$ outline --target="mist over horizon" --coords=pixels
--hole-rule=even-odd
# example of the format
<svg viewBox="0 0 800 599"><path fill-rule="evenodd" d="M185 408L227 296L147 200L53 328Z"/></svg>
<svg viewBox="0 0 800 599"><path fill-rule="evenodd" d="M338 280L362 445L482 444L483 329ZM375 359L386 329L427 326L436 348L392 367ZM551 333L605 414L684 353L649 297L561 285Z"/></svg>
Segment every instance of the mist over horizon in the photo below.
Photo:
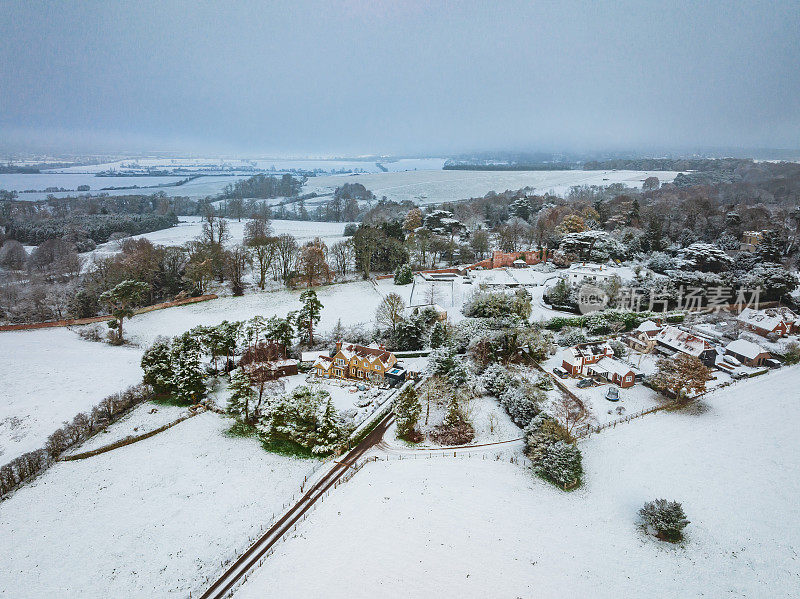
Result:
<svg viewBox="0 0 800 599"><path fill-rule="evenodd" d="M800 32L796 2L746 2L718 6L660 2L599 4L582 2L551 4L505 3L499 8L476 3L442 4L350 1L334 6L319 2L239 2L225 8L209 3L8 2L0 26L0 148L6 151L97 153L172 153L288 156L449 155L489 151L689 153L702 149L797 148L800 137Z"/></svg>

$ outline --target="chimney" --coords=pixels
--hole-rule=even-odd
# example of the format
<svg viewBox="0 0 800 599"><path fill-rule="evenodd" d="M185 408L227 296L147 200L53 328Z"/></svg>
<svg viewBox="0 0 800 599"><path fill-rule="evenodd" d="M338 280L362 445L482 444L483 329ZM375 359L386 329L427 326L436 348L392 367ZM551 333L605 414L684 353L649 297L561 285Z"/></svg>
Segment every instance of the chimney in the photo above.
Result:
<svg viewBox="0 0 800 599"><path fill-rule="evenodd" d="M342 346L342 341L340 340L336 342L336 352L338 352L341 350Z"/></svg>

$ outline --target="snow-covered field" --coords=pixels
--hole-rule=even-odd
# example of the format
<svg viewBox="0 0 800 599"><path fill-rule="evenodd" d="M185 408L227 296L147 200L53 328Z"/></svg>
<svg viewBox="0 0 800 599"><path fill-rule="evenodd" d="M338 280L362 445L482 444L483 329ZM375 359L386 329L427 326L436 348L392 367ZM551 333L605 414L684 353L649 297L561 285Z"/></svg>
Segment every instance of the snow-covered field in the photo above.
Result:
<svg viewBox="0 0 800 599"><path fill-rule="evenodd" d="M409 200L420 205L433 204L483 196L490 191L516 190L528 186L534 188L537 193L549 192L563 196L572 186L595 185L599 186L622 182L631 187L639 187L648 176L657 176L661 182L671 182L678 173L663 171L499 171L418 170L414 171L323 176L310 178L303 187L303 192L331 193L339 186L345 183L361 183L379 198L385 196L391 200L400 201Z"/></svg>
<svg viewBox="0 0 800 599"><path fill-rule="evenodd" d="M141 351L135 348L113 346L83 340L74 332L64 328L55 328L28 331L0 332L0 445L0 463L5 463L25 452L41 448L48 436L66 420L71 420L77 413L89 410L106 396L141 382L142 372L140 367Z"/></svg>
<svg viewBox="0 0 800 599"><path fill-rule="evenodd" d="M439 458L371 463L329 497L237 593L238 599L321 597L426 596L442 592L455 597L596 597L600 598L705 597L797 597L799 574L800 509L796 499L800 489L800 455L796 450L796 435L800 421L796 397L800 368L791 368L717 392L705 399L705 411L658 413L596 435L581 444L586 472L585 487L567 494L537 479L520 466L476 457L465 459ZM671 546L644 535L635 525L638 510L645 501L660 497L681 501L691 521L683 545Z"/></svg>
<svg viewBox="0 0 800 599"><path fill-rule="evenodd" d="M27 190L42 191L51 187L56 187L74 191L81 185L88 185L91 191L96 191L109 187L150 187L178 182L185 177L175 176L135 176L101 177L90 174L43 174L0 174L0 189L21 192Z"/></svg>
<svg viewBox="0 0 800 599"><path fill-rule="evenodd" d="M445 158L420 158L392 160L300 159L268 158L242 159L208 158L139 158L137 159L127 159L101 164L53 169L49 172L68 173L94 173L107 170L124 170L127 165L137 165L142 168L154 168L165 169L181 167L186 168L203 168L225 170L251 168L280 171L295 170L315 171L320 170L329 172L337 170L348 170L375 173L383 172L375 163L379 163L389 171L435 169L441 169L445 162Z"/></svg>
<svg viewBox="0 0 800 599"><path fill-rule="evenodd" d="M344 228L347 223L337 223L283 220L273 220L271 222L274 235L291 234L295 236L299 245L319 236L329 246L343 239ZM198 216L182 216L177 226L131 237L133 239L147 239L156 245L179 246L198 238L202 232L202 218ZM248 219L226 219L230 236L229 245L241 244L244 238L245 226ZM83 255L87 262L95 257L102 257L111 255L119 251L119 244L113 241L100 245L94 250Z"/></svg>
<svg viewBox="0 0 800 599"><path fill-rule="evenodd" d="M223 436L231 421L209 412L190 419L147 440L81 461L61 462L0 504L0 595L11 597L76 597L104 599L110 597L178 597L182 599L206 586L204 579L220 571L220 562L238 556L246 547L248 537L254 536L298 489L303 478L315 462L284 457L264 452L256 440Z"/></svg>
<svg viewBox="0 0 800 599"><path fill-rule="evenodd" d="M225 296L215 300L155 311L135 316L125 323L125 333L127 338L143 347L148 347L158 335L172 336L178 335L197 325L215 325L225 320L232 321L248 319L256 315L285 317L289 311L299 309L301 289L294 290L282 289L274 292L250 293L240 297ZM370 282L361 281L315 288L323 307L318 331L324 332L333 328L340 318L344 326L373 322L378 305L382 299Z"/></svg>

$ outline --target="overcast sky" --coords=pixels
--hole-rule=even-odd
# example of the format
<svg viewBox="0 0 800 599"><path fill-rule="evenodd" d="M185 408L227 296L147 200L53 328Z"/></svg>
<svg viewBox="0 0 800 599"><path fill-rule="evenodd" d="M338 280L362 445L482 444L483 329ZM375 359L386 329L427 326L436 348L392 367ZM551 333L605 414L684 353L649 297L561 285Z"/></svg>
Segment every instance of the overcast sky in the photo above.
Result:
<svg viewBox="0 0 800 599"><path fill-rule="evenodd" d="M800 144L800 2L788 2L540 2L489 1L440 3L380 0L261 2L40 2L4 0L0 14L0 144L75 151L162 150L282 155L334 155L380 153L447 153L487 149L576 150L717 146L795 148Z"/></svg>

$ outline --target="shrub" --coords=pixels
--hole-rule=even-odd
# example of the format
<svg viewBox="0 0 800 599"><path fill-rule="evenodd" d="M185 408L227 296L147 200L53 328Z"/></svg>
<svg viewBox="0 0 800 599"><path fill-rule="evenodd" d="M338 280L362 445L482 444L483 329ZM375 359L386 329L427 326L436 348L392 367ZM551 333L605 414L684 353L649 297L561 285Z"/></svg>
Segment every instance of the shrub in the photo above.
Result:
<svg viewBox="0 0 800 599"><path fill-rule="evenodd" d="M800 360L800 345L796 342L791 342L786 346L786 350L783 356L785 363L790 365L797 364Z"/></svg>
<svg viewBox="0 0 800 599"><path fill-rule="evenodd" d="M435 441L442 445L462 445L468 443L474 439L474 428L463 411L460 402L461 397L458 392L451 392L448 402L447 413L443 423L437 429L433 436Z"/></svg>
<svg viewBox="0 0 800 599"><path fill-rule="evenodd" d="M482 382L486 392L498 398L506 392L510 388L515 387L518 383L508 369L501 364L495 363L489 366L484 372L482 376Z"/></svg>
<svg viewBox="0 0 800 599"><path fill-rule="evenodd" d="M464 315L471 318L502 318L515 317L526 321L531 313L531 298L524 290L520 290L514 294L499 292L477 291L465 303L462 310Z"/></svg>
<svg viewBox="0 0 800 599"><path fill-rule="evenodd" d="M544 394L539 388L527 383L522 385L514 387L509 387L500 397L500 403L509 415L514 423L521 427L527 426L535 416L541 412L541 404L544 398Z"/></svg>
<svg viewBox="0 0 800 599"><path fill-rule="evenodd" d="M540 413L530 421L524 432L525 446L525 453L533 462L535 466L540 463L547 447L559 441L570 443L574 441L566 429L556 420L551 416L544 413Z"/></svg>
<svg viewBox="0 0 800 599"><path fill-rule="evenodd" d="M641 526L649 533L655 534L659 539L677 543L682 537L682 531L689 523L683 510L682 506L679 502L662 499L658 499L645 503L639 512Z"/></svg>
<svg viewBox="0 0 800 599"><path fill-rule="evenodd" d="M538 467L538 471L542 476L564 488L571 488L578 485L583 474L581 452L575 445L560 440L546 447Z"/></svg>
<svg viewBox="0 0 800 599"><path fill-rule="evenodd" d="M412 283L414 276L413 272L410 265L406 263L399 266L396 270L394 274L394 283L397 285L406 285Z"/></svg>

